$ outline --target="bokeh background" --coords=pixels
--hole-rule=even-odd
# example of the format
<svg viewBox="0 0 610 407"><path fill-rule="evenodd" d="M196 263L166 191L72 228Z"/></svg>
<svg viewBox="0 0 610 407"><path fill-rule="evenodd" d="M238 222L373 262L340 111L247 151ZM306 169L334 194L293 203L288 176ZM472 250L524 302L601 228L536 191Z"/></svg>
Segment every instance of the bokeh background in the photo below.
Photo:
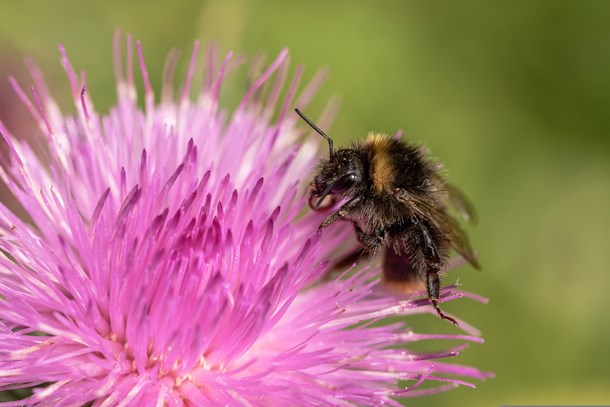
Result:
<svg viewBox="0 0 610 407"><path fill-rule="evenodd" d="M610 1L563 1L557 0L494 2L469 0L460 2L420 1L252 1L240 0L149 2L144 0L92 2L55 0L51 2L0 2L0 76L12 73L26 85L31 83L21 59L31 55L43 69L53 93L69 107L68 84L59 62L57 43L65 44L74 66L87 71L89 90L98 110L105 111L115 100L111 50L113 32L120 27L142 41L152 82L159 87L164 56L174 46L189 52L194 38L217 43L222 51L233 50L251 55L261 50L273 57L284 45L290 48L293 62L304 62L308 79L320 66L328 66L332 74L308 112L315 118L331 95L340 95L343 105L329 133L341 143L372 130L391 133L403 128L406 138L424 143L447 165L450 180L466 191L478 208L480 224L468 230L485 269L480 273L465 267L447 276L449 282L458 278L464 288L491 298L486 306L465 299L445 306L482 330L487 343L470 347L455 361L495 372L497 378L480 383L477 390L463 388L406 403L412 406L491 406L503 404L610 404L610 27ZM0 81L0 116L16 135L29 131L29 120L4 79ZM418 329L453 330L448 324L428 318L414 321Z"/></svg>

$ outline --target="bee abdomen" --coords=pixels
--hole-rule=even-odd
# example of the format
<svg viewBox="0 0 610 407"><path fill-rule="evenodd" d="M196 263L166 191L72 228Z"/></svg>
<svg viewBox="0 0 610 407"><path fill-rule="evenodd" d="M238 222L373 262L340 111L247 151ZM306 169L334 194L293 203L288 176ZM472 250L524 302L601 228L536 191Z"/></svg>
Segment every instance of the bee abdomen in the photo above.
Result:
<svg viewBox="0 0 610 407"><path fill-rule="evenodd" d="M383 260L383 270L384 284L393 291L399 293L409 293L420 290L425 288L423 283L424 279L421 273L421 268L416 265L413 257L401 251L396 251L391 245L386 248Z"/></svg>

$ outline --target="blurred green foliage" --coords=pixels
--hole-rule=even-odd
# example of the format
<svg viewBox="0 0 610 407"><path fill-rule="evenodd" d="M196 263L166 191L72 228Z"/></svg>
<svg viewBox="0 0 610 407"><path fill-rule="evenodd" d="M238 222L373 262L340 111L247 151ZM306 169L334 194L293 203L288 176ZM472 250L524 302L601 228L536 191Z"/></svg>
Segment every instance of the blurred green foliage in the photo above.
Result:
<svg viewBox="0 0 610 407"><path fill-rule="evenodd" d="M86 70L89 89L98 109L105 111L115 99L111 52L112 35L118 26L142 41L149 71L158 89L165 54L174 46L188 53L195 38L218 43L222 51L277 53L282 46L289 46L293 61L305 63L307 79L323 64L330 68L331 76L309 111L314 118L331 95L341 95L343 106L329 134L343 142L373 130L391 133L402 127L408 139L424 142L446 164L452 181L466 191L479 209L480 224L469 233L485 267L481 274L465 268L447 275L447 282L459 278L465 289L491 298L486 307L466 300L446 306L482 330L487 344L472 346L455 362L472 364L497 374L496 378L479 384L478 391L464 388L406 403L413 406L436 405L485 406L522 403L610 403L610 324L608 316L610 272L610 2L545 0L500 2L470 1L296 2L256 0L147 2L100 2L56 0L52 2L0 2L0 70L5 76L10 71L28 82L20 57L31 54L42 68L54 94L69 105L68 85L57 58L56 43L63 42L75 67ZM452 330L445 322L416 321L421 329ZM7 86L0 84L2 115L14 108L6 99Z"/></svg>

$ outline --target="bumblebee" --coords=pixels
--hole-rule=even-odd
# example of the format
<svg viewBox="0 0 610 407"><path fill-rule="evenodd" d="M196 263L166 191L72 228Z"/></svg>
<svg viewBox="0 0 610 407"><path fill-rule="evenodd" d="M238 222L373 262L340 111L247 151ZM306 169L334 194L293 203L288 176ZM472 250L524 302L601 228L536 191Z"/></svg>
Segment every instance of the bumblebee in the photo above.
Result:
<svg viewBox="0 0 610 407"><path fill-rule="evenodd" d="M354 226L360 247L356 252L340 262L344 264L359 257L370 257L384 249L383 268L384 283L405 293L425 285L428 299L440 317L457 325L457 321L443 313L439 307L440 287L440 274L447 266L450 250L454 250L476 268L480 267L466 235L456 219L448 212L448 205L452 206L467 220L474 221L474 209L460 190L447 182L440 173L441 167L430 160L423 148L380 134L370 134L366 140L357 143L348 148L334 149L332 139L296 108L296 113L319 134L327 140L329 148L329 158L321 160L312 181L309 203L313 210L331 209L339 200L343 204L328 216L319 226L320 231L338 221L351 222Z"/></svg>

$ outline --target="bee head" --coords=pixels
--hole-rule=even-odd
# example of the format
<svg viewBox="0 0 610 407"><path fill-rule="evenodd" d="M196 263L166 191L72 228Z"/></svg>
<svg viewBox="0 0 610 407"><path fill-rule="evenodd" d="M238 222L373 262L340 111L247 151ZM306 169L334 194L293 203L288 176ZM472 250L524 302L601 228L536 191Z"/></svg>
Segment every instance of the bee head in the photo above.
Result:
<svg viewBox="0 0 610 407"><path fill-rule="evenodd" d="M334 205L338 196L351 196L362 183L362 165L360 160L356 151L352 149L343 149L335 152L332 159L322 161L320 166L312 182L311 187L310 206L314 209L318 210L327 208Z"/></svg>
<svg viewBox="0 0 610 407"><path fill-rule="evenodd" d="M318 127L298 109L294 109L297 113L306 122L319 134L327 140L329 147L329 159L322 161L317 173L311 183L310 205L313 209L320 210L333 206L336 201L337 196L346 196L362 182L362 174L361 163L355 150L351 149L342 149L334 152L332 139Z"/></svg>

